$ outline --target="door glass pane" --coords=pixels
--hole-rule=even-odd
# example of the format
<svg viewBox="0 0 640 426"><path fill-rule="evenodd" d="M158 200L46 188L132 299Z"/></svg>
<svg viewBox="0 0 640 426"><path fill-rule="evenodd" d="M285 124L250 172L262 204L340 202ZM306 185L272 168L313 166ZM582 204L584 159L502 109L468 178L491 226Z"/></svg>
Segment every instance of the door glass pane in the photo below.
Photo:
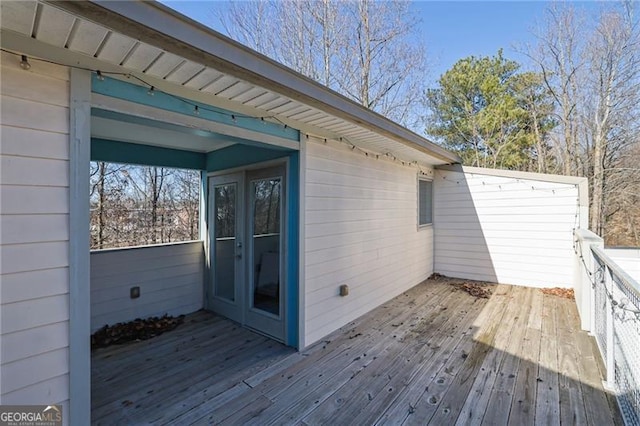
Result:
<svg viewBox="0 0 640 426"><path fill-rule="evenodd" d="M215 278L215 295L227 299L231 301L235 301L235 256L236 234L236 200L237 188L235 183L216 186L214 190L215 216L214 230L215 234L215 258L214 262Z"/></svg>
<svg viewBox="0 0 640 426"><path fill-rule="evenodd" d="M253 307L279 316L280 308L280 256L281 190L281 177L253 181L251 186L253 218L251 234L253 241L253 293Z"/></svg>

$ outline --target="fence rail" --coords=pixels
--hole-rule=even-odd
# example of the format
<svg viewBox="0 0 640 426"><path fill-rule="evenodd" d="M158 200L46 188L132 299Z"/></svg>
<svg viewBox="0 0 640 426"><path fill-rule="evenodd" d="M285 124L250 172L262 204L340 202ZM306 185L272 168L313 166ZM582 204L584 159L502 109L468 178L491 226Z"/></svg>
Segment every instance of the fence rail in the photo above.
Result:
<svg viewBox="0 0 640 426"><path fill-rule="evenodd" d="M590 247L597 268L594 274L594 285L596 304L595 308L596 322L596 339L607 368L607 385L616 391L620 408L627 424L640 425L640 293L637 283L608 256L601 247ZM605 331L604 335L600 332Z"/></svg>
<svg viewBox="0 0 640 426"><path fill-rule="evenodd" d="M589 262L582 263L585 269L591 264L594 269L585 271L590 276L592 309L591 315L592 321L591 331L594 335L606 367L606 385L615 392L626 424L640 426L640 285L610 258L602 247L590 244L589 250L581 250L582 255L590 256Z"/></svg>

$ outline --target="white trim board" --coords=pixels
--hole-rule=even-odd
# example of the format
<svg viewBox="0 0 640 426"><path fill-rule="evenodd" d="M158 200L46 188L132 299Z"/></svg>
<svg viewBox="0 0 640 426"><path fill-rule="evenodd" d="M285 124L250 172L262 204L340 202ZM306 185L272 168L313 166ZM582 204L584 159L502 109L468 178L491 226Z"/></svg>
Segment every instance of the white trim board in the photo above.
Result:
<svg viewBox="0 0 640 426"><path fill-rule="evenodd" d="M89 175L90 153L90 112L91 76L90 72L76 69L70 69L70 150L69 165L70 169L69 196L69 287L70 309L69 332L70 337L69 348L69 391L70 403L69 424L90 424L91 416L90 319L90 283L89 218Z"/></svg>

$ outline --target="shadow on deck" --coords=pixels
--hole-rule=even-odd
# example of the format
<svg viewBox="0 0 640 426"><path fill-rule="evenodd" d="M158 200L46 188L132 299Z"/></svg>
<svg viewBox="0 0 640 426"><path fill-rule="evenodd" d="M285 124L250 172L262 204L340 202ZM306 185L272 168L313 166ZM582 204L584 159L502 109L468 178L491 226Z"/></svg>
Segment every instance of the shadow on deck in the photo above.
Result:
<svg viewBox="0 0 640 426"><path fill-rule="evenodd" d="M211 314L200 312L187 317L186 323L174 331L148 341L98 350L92 354L92 422L98 424L319 424L454 424L586 424L597 425L621 423L615 400L602 389L603 368L592 339L580 329L575 303L531 288L496 285L491 299L476 299L444 279L428 280L353 322L300 353Z"/></svg>

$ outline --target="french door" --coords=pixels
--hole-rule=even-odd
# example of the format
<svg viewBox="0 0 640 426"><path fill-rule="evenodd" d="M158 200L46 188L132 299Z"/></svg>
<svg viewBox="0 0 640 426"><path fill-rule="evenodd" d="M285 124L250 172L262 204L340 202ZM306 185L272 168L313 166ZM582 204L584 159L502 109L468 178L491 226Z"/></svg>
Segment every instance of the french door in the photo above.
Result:
<svg viewBox="0 0 640 426"><path fill-rule="evenodd" d="M285 267L284 232L286 228L285 205L285 182L284 167L271 168L217 176L209 178L209 220L210 244L209 305L212 310L240 323L279 340L284 340L284 320L285 316L284 293L284 273Z"/></svg>

